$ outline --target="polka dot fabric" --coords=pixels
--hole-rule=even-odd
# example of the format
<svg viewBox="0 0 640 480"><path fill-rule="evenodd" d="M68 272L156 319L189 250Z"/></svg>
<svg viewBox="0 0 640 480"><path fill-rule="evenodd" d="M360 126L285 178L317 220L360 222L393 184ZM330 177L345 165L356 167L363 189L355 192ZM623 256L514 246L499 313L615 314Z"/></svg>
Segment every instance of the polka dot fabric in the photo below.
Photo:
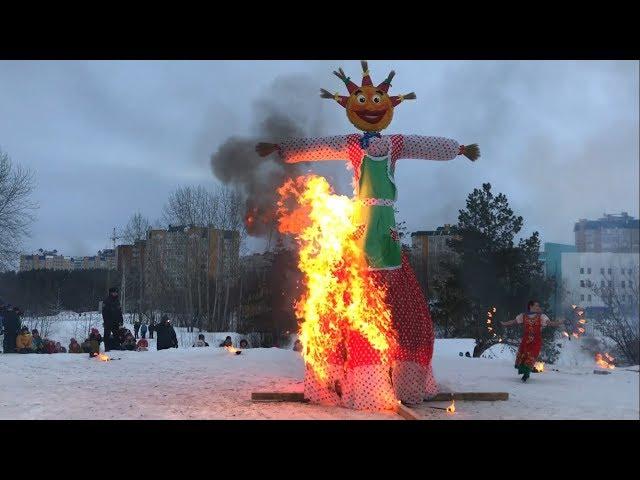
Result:
<svg viewBox="0 0 640 480"><path fill-rule="evenodd" d="M336 346L336 352L344 352L329 358L330 378L321 384L309 371L305 377L305 395L311 402L329 405L338 405L350 408L368 410L380 410L393 408L399 400L408 404L416 404L437 393L437 387L431 367L434 339L433 329L429 309L407 257L403 254L401 267L394 270L372 270L367 274L386 291L397 342L387 362L383 362L378 353L359 332L351 332L343 344ZM304 161L333 160L345 159L354 170L354 186L358 186L362 161L364 154L374 157L391 156L390 177L392 182L396 161L403 158L414 158L434 160L450 160L458 156L459 146L457 141L441 137L390 135L372 139L366 151L361 148L359 141L361 134L351 134L346 136L287 140L280 145L281 156L289 163Z"/></svg>

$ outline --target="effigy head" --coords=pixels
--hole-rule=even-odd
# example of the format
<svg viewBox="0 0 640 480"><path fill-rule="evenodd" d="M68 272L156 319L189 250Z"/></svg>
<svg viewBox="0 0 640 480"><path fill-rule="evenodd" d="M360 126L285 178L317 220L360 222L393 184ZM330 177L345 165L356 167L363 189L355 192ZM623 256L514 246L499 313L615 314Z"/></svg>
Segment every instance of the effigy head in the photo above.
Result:
<svg viewBox="0 0 640 480"><path fill-rule="evenodd" d="M388 91L395 73L393 70L380 85L374 86L369 74L367 61L362 61L363 77L361 86L357 85L346 76L342 69L332 72L346 84L350 96L342 96L337 93L333 94L321 88L321 97L333 99L346 109L348 119L358 129L367 132L379 132L388 127L393 117L394 108L404 100L417 98L414 92L405 95L389 96Z"/></svg>

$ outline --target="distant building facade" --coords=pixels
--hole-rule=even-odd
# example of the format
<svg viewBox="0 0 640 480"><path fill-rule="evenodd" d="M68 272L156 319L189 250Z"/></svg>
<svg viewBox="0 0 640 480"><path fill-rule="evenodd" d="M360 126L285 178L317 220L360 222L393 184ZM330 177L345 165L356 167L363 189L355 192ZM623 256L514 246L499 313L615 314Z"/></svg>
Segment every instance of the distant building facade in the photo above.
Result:
<svg viewBox="0 0 640 480"><path fill-rule="evenodd" d="M452 238L451 231L451 225L447 224L430 231L416 231L411 234L411 251L412 263L418 280L422 287L424 292L433 295L432 287L434 280L444 278L445 272L442 266L442 262L451 262L455 261L456 255L447 245L447 241Z"/></svg>
<svg viewBox="0 0 640 480"><path fill-rule="evenodd" d="M39 270L43 269L52 270L67 270L112 269L116 269L115 258L115 251L111 249L98 251L98 255L81 257L66 257L62 255L58 255L56 250L50 252L43 251L36 254L20 256L20 262L19 271Z"/></svg>
<svg viewBox="0 0 640 480"><path fill-rule="evenodd" d="M625 211L620 214L605 214L602 218L595 220L580 219L574 226L575 240L575 244L578 252L598 252L621 253L640 253L640 221L631 216Z"/></svg>
<svg viewBox="0 0 640 480"><path fill-rule="evenodd" d="M563 300L565 305L576 304L583 307L589 312L605 307L602 297L597 293L599 289L611 289L625 308L633 309L638 300L638 284L640 280L640 255L632 253L588 252L561 252L561 287L563 291Z"/></svg>
<svg viewBox="0 0 640 480"><path fill-rule="evenodd" d="M562 253L572 253L577 251L575 245L552 243L548 242L544 244L544 250L539 258L543 263L546 276L554 280L554 290L549 301L551 311L554 316L560 314L562 307L563 294L562 279Z"/></svg>

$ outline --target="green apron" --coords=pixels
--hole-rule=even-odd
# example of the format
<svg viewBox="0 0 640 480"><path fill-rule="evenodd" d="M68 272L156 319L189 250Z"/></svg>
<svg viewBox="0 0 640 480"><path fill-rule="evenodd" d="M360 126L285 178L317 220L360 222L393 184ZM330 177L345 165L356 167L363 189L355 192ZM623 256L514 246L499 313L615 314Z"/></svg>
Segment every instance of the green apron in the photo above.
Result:
<svg viewBox="0 0 640 480"><path fill-rule="evenodd" d="M365 154L360 167L360 176L356 199L359 200L354 220L356 225L364 230L358 241L366 256L369 269L392 269L399 268L401 264L401 246L399 238L393 239L392 231L397 232L393 204L396 198L396 187L393 181L393 172L391 168L389 156L381 157L371 157Z"/></svg>

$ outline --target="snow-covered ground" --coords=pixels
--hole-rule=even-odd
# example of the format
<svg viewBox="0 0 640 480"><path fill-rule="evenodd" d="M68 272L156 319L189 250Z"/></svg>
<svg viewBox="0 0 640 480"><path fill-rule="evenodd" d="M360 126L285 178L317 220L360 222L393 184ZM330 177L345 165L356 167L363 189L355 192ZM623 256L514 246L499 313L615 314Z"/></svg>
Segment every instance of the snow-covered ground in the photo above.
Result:
<svg viewBox="0 0 640 480"><path fill-rule="evenodd" d="M234 355L216 346L228 333L205 334L210 348L188 348L192 334L179 329L178 334L185 348L157 351L153 340L149 352L110 352L115 361L101 362L84 354L24 355L0 355L0 419L400 419L391 412L370 413L298 403L251 403L250 396L253 391L301 391L304 368L300 355L290 350L258 348L245 350L241 355ZM426 418L443 419L639 419L639 373L629 371L639 367L618 368L609 375L594 375L594 361L567 346L557 366L547 366L548 370L533 377L524 385L516 374L510 351L491 352L495 358L468 358L459 356L459 352L472 351L474 341L467 339L436 340L434 370L442 391L507 391L510 400L501 402L456 402L457 412L453 416L426 406L447 406L441 403L428 403L417 408ZM79 338L77 321L61 317L53 328L51 337L66 345L71 335ZM241 336L229 333L237 343ZM95 327L101 325L96 315Z"/></svg>

